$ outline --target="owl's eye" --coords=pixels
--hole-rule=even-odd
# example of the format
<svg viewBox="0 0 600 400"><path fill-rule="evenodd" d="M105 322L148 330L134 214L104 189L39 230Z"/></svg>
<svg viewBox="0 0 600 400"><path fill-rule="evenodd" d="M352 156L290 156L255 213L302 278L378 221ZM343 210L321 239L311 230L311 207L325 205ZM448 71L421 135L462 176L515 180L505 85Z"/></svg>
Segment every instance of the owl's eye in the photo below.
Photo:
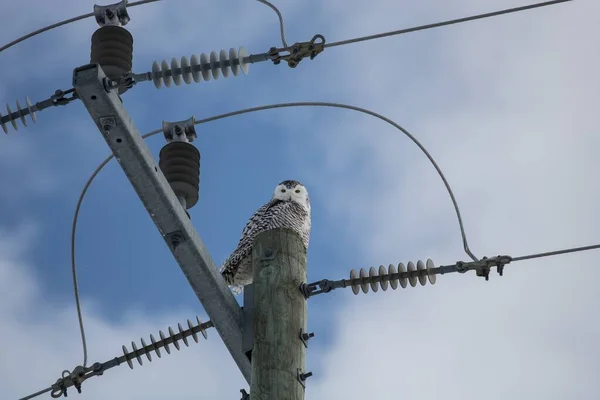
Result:
<svg viewBox="0 0 600 400"><path fill-rule="evenodd" d="M296 189L295 192L296 193L300 193L300 189Z"/></svg>
<svg viewBox="0 0 600 400"><path fill-rule="evenodd" d="M286 189L281 189L281 192L284 193L286 192Z"/></svg>

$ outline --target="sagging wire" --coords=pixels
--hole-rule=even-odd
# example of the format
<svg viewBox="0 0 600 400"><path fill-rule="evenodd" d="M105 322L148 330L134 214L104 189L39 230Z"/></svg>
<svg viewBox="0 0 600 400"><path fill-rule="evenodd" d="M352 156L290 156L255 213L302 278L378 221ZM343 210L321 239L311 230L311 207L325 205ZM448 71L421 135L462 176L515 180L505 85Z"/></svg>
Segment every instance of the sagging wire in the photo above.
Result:
<svg viewBox="0 0 600 400"><path fill-rule="evenodd" d="M288 46L285 35L284 20L282 15L280 11L275 5L270 2L266 0L256 0L259 2L267 6L273 10L277 15L279 21L281 40L284 48L287 48Z"/></svg>
<svg viewBox="0 0 600 400"><path fill-rule="evenodd" d="M61 21L57 23L49 25L43 28L36 30L10 42L0 47L0 53L28 39L56 28L94 16L94 13L92 12ZM285 37L284 28L284 22L282 14L276 6L266 0L257 0L257 1L266 5L272 9L277 15L279 20L281 39L284 47L288 47ZM127 3L127 7L134 7L159 1L161 0L143 0L131 3Z"/></svg>
<svg viewBox="0 0 600 400"><path fill-rule="evenodd" d="M414 136L401 126L390 119L370 110L360 107L338 103L322 102L295 102L293 103L281 103L249 108L222 114L196 121L195 124L201 124L231 117L264 110L294 107L328 107L344 109L360 112L377 118L391 125L403 133L417 145L433 165L444 184L452 201L457 217L464 249L467 254L475 261L478 261L469 248L462 218L459 207L452 190L444 174L432 156L418 140ZM78 199L74 213L71 234L71 266L77 311L84 354L84 367L86 366L87 360L87 346L81 310L77 277L75 253L75 243L77 223L81 206L84 198L91 184L97 175L115 155L109 155L94 171L86 183ZM146 139L162 132L161 128L142 135L142 138Z"/></svg>

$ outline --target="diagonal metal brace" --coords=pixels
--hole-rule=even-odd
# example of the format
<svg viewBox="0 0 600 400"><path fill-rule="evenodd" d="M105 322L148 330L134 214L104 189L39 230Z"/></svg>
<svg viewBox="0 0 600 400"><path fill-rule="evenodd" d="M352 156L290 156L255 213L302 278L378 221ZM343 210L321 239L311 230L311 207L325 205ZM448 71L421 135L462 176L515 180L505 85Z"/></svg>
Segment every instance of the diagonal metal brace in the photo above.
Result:
<svg viewBox="0 0 600 400"><path fill-rule="evenodd" d="M73 83L77 94L88 111L124 172L172 253L195 293L247 382L250 383L251 373L250 363L242 349L242 311L196 231L149 149L123 106L122 101L116 90L105 86L106 76L99 64L90 64L74 69ZM174 242L174 233L177 233L177 246Z"/></svg>

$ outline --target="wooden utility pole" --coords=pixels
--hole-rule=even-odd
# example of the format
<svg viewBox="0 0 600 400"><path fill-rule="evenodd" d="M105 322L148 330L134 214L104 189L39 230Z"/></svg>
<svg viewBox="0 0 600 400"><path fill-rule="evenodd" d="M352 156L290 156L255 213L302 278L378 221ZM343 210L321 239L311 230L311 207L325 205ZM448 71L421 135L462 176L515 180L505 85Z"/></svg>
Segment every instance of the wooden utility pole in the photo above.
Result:
<svg viewBox="0 0 600 400"><path fill-rule="evenodd" d="M254 340L252 354L250 400L304 400L304 382L306 348L301 338L301 332L306 332L307 308L306 300L299 289L300 285L306 281L306 251L299 235L291 230L279 228L259 234L254 242L252 255L254 290Z"/></svg>

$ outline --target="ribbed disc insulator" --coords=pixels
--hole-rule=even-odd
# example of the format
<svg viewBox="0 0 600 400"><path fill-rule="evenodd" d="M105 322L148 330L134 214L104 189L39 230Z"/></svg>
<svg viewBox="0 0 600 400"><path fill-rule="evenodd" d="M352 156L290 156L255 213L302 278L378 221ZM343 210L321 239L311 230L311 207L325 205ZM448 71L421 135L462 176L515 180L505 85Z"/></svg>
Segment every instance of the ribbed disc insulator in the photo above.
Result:
<svg viewBox="0 0 600 400"><path fill-rule="evenodd" d="M411 287L415 287L418 283L422 286L425 286L428 280L432 284L436 283L435 266L432 260L428 259L425 263L421 259L417 263L409 262L406 267L403 263L399 263L397 267L392 264L389 265L387 269L381 264L378 268L374 267L370 267L368 271L362 267L359 272L353 268L350 272L350 282L344 282L345 285L349 283L354 294L358 294L362 290L363 294L370 291L377 292L380 287L384 292L390 287L394 290L400 286L405 289L409 283Z"/></svg>
<svg viewBox="0 0 600 400"><path fill-rule="evenodd" d="M132 71L133 53L133 37L127 30L119 26L104 26L95 31L92 37L91 44L91 63L99 63L107 77L115 81L123 75ZM125 87L121 87L118 93L123 93L128 89Z"/></svg>
<svg viewBox="0 0 600 400"><path fill-rule="evenodd" d="M186 202L186 208L189 209L195 205L199 198L200 153L194 145L186 142L173 142L164 146L161 150L159 156L159 165L162 171L177 197L183 197Z"/></svg>

